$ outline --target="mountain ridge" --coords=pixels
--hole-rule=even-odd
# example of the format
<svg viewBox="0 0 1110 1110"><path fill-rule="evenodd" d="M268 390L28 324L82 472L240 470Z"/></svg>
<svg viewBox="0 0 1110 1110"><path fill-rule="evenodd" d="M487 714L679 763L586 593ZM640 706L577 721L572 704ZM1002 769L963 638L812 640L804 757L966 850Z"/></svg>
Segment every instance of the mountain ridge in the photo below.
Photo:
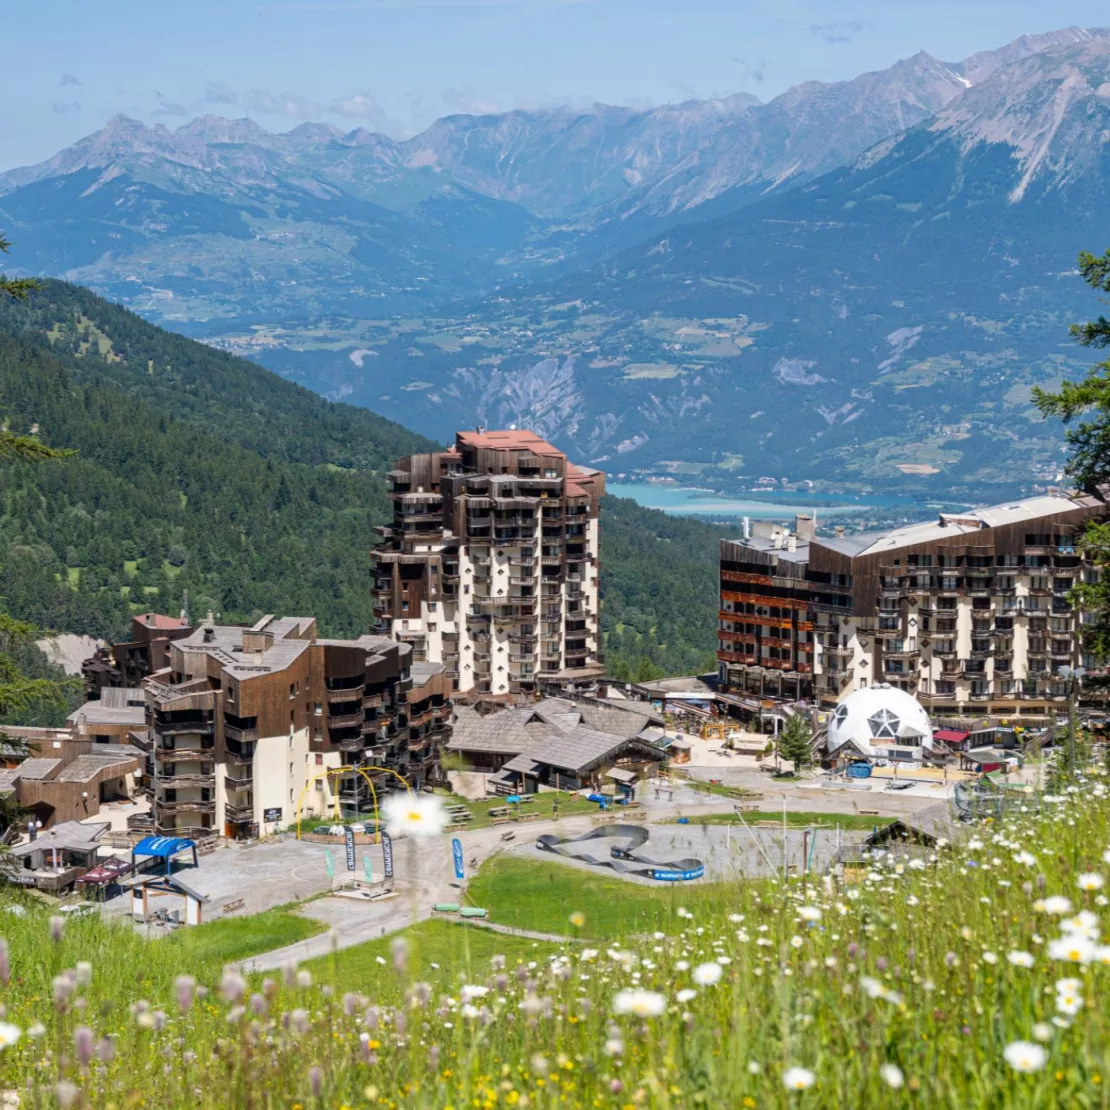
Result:
<svg viewBox="0 0 1110 1110"><path fill-rule="evenodd" d="M620 214L647 208L661 214L694 207L720 194L723 180L732 188L757 180L778 185L796 176L796 162L803 162L810 177L846 162L845 145L830 141L830 122L854 113L853 140L857 154L880 139L935 113L949 99L1015 61L1056 45L1077 43L1110 34L1110 29L1071 27L1039 35L1024 36L994 51L982 51L961 62L942 62L923 51L883 69L838 82L802 82L764 103L749 93L663 105L643 110L598 103L585 110L562 107L478 115L459 113L440 118L416 135L403 140L357 128L346 133L326 123L304 123L284 133L271 133L250 119L229 120L215 115L199 117L171 130L160 123L150 127L118 114L101 130L37 165L0 172L0 195L44 177L105 165L103 159L148 154L182 159L193 168L227 169L200 158L209 145L247 146L291 156L330 146L353 155L371 148L374 164L356 163L361 173L389 175L431 169L485 195L522 204L540 218L566 218L589 208L616 204ZM558 204L555 195L567 193L565 178L549 191L544 184L555 152L564 160L569 149L590 151L589 164L601 167L594 177L580 180L569 203ZM735 154L723 155L720 148L740 146L748 163L770 129L792 128L784 142L795 154L793 161L780 156L737 175ZM329 167L336 184L351 184L341 165ZM694 179L674 194L675 174ZM885 108L869 119L878 102ZM797 156L798 146L813 148ZM617 136L607 148L606 136Z"/></svg>
<svg viewBox="0 0 1110 1110"><path fill-rule="evenodd" d="M401 394L412 369L383 349L364 400L385 413L407 408L433 428L441 410L465 405L488 420L532 423L610 469L664 468L721 488L743 476L776 475L862 487L876 481L933 495L1004 496L1059 481L1063 447L1058 424L1040 421L1030 390L1083 372L1083 353L1068 343L1067 325L1089 310L1087 291L1073 269L1079 250L1098 247L1110 170L1110 38L1094 37L1025 57L1005 68L1006 79L968 89L937 116L878 144L854 162L788 192L767 195L731 214L680 226L576 275L520 290L500 314L492 307L477 326L463 313L440 323L441 334L474 341L467 366L459 357L419 369L425 390ZM477 394L474 361L495 350L498 362ZM530 338L514 338L523 318Z"/></svg>
<svg viewBox="0 0 1110 1110"><path fill-rule="evenodd" d="M810 480L817 471L857 485L879 478L929 490L954 481L970 496L1025 469L1032 482L1050 482L1058 469L1056 432L1032 421L1028 391L1080 367L1064 329L1084 309L1070 271L1077 251L1097 241L1106 182L1107 31L1071 27L948 64L923 53L850 82L800 86L763 105L737 100L689 103L641 113L618 108L448 118L407 146L371 132L305 125L281 137L209 116L171 131L122 119L37 171L42 180L0 177L0 219L25 269L68 274L226 349L251 355L303 385L449 436L453 421L531 424L584 458L634 471L693 473L722 485L769 475ZM541 217L512 200L536 183L567 196L560 215ZM666 117L680 123L643 163L634 161L645 123ZM1006 399L993 413L971 386L977 375L1004 388ZM466 145L471 182L500 195L477 191L450 168L455 144ZM582 142L578 161L563 166L568 148ZM1021 427L1023 444L996 442Z"/></svg>

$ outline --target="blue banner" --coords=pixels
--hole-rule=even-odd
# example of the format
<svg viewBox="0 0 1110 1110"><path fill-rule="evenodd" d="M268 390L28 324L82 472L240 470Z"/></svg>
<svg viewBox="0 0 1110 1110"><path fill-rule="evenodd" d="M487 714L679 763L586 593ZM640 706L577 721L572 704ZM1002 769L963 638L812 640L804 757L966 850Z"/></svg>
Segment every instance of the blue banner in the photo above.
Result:
<svg viewBox="0 0 1110 1110"><path fill-rule="evenodd" d="M457 838L453 838L452 843L452 849L456 879L464 880L463 851L461 841Z"/></svg>

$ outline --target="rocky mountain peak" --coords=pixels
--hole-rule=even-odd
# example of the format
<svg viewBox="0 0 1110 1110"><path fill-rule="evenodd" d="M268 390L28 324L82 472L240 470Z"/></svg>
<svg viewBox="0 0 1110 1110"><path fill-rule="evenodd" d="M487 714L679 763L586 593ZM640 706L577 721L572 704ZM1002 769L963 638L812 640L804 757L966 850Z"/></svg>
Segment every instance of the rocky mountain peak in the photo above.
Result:
<svg viewBox="0 0 1110 1110"><path fill-rule="evenodd" d="M1048 185L1066 182L1076 172L1104 157L1110 126L1110 35L1085 35L1073 44L1051 47L1028 56L995 72L991 80L979 83L941 111L929 125L931 131L954 139L965 152L977 146L1000 144L1010 147L1022 173L1010 196L1012 203L1022 200L1034 180Z"/></svg>

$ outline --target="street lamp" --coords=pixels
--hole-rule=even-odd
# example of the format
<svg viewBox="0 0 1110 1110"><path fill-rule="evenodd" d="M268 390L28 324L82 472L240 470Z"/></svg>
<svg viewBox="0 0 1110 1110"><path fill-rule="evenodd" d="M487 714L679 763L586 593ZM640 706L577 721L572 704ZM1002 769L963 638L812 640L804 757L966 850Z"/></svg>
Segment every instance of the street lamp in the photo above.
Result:
<svg viewBox="0 0 1110 1110"><path fill-rule="evenodd" d="M1087 672L1085 668L1063 665L1058 668L1057 674L1068 683L1068 772L1070 778L1075 772L1076 712L1077 693L1080 682Z"/></svg>

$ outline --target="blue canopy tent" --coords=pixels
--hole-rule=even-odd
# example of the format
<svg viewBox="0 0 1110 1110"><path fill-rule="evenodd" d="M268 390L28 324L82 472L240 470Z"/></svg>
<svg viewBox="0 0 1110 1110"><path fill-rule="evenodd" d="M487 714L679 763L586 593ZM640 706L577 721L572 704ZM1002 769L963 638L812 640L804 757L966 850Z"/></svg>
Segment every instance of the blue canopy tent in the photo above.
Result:
<svg viewBox="0 0 1110 1110"><path fill-rule="evenodd" d="M138 842L131 851L132 871L134 872L137 866L137 860L141 857L152 857L164 860L165 875L171 874L173 860L179 853L192 851L192 866L198 866L198 858L195 840L168 836L149 836Z"/></svg>

